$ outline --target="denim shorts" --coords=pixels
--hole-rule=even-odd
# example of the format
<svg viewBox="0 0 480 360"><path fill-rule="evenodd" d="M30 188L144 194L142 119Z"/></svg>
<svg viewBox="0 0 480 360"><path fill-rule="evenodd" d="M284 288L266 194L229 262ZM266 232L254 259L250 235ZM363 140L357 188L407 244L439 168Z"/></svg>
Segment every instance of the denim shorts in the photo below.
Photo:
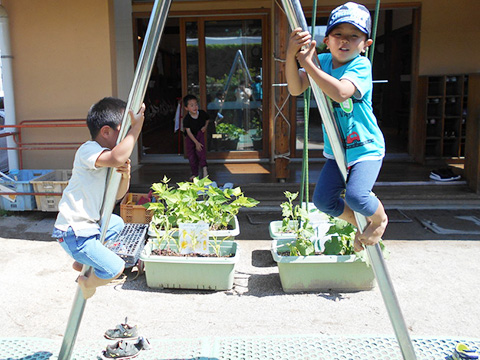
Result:
<svg viewBox="0 0 480 360"><path fill-rule="evenodd" d="M123 270L125 263L120 257L103 245L99 240L100 234L87 237L76 236L72 228L70 226L67 231L62 231L55 229L52 236L55 237L64 250L74 259L78 262L85 265L91 266L94 270L96 276L101 279L113 279ZM109 229L107 230L106 241L115 239L121 231L124 225L123 221L119 216L112 214L109 224Z"/></svg>

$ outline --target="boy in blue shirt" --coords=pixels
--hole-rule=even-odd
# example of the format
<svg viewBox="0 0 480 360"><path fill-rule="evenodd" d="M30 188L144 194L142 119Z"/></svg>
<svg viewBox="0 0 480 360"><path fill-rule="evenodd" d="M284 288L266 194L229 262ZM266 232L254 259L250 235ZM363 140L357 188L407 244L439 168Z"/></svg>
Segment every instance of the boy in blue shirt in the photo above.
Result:
<svg viewBox="0 0 480 360"><path fill-rule="evenodd" d="M52 236L57 240L65 251L74 259L73 268L78 271L82 270L83 265L87 265L93 268L90 274L80 275L77 280L84 298L88 299L94 294L97 287L105 285L122 274L125 263L120 257L106 247L99 241L100 233L101 208L104 198L108 168L114 168L122 175L116 196L117 200L121 199L128 190L130 182L130 156L143 126L145 106L143 105L138 113L134 115L130 109L131 127L122 142L117 143L126 103L119 99L107 97L94 104L88 112L87 123L92 139L81 145L75 154L72 175L59 203L59 211ZM112 213L108 226L105 241L114 240L124 227L123 219Z"/></svg>
<svg viewBox="0 0 480 360"><path fill-rule="evenodd" d="M371 100L372 94L372 85L371 62L361 54L374 42L369 38L371 30L371 20L369 11L362 5L353 2L349 2L334 9L328 20L324 42L330 52L318 56L321 69L316 66L313 59L316 54L316 43L308 32L298 28L292 31L288 44L286 62L286 77L290 93L295 96L304 92L309 86L308 74L332 101L335 117L341 134L345 151L348 170L348 179L346 187L343 178L335 160L328 137L324 128L324 155L327 160L322 170L313 195L313 201L318 209L330 215L343 219L356 226L354 211L367 217L368 225L363 234L357 233L355 241L355 250L359 251L366 245L373 245L379 242L388 224L388 219L382 204L371 191L380 171L385 151L384 138L373 113ZM344 199L340 195L346 190ZM301 67L298 71L297 61Z"/></svg>

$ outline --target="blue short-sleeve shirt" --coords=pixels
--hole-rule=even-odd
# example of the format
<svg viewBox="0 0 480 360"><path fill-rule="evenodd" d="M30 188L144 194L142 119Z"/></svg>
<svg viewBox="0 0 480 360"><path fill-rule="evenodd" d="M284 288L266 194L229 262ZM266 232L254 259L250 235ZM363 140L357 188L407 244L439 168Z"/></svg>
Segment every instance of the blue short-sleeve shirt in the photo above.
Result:
<svg viewBox="0 0 480 360"><path fill-rule="evenodd" d="M373 113L371 98L372 98L372 86L371 63L365 56L358 56L348 63L335 69L332 68L332 57L330 53L325 53L318 56L320 65L323 71L340 80L345 79L353 83L357 90L353 96L341 104L332 100L335 117L339 127L344 144L346 155L347 165L351 166L357 162L365 160L375 160L382 159L385 154L385 144L383 135L377 123L376 117ZM328 137L323 127L324 139L324 156L330 159L334 159L333 152Z"/></svg>

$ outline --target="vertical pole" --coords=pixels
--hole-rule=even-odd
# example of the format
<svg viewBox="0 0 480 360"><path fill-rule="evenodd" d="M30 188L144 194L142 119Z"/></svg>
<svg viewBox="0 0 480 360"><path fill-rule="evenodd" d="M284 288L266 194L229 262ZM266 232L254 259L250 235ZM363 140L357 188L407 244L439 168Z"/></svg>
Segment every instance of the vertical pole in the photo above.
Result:
<svg viewBox="0 0 480 360"><path fill-rule="evenodd" d="M139 110L143 101L164 27L171 4L171 0L155 0L145 38L135 73L127 104L126 110L123 117L120 132L118 137L117 144L124 139L131 125L129 116L128 109L132 109L134 112ZM69 360L72 355L73 349L86 303L81 290L78 286L58 358L60 360ZM114 208L116 195L120 181L121 175L109 168L107 182L101 214L101 232L100 241L104 244L109 221ZM87 274L92 271L91 267L84 266L82 270L82 274Z"/></svg>
<svg viewBox="0 0 480 360"><path fill-rule="evenodd" d="M393 286L384 262L382 253L379 244L372 246L366 246L366 250L368 254L381 292L404 359L409 360L417 359L407 330ZM339 130L333 115L333 111L331 103L326 96L314 81L309 77L310 83L329 139L339 168L345 181L347 178L347 169L344 149L340 135ZM304 31L308 31L307 24L299 0L282 0L283 5L291 28L301 27ZM363 231L367 225L367 220L365 216L355 213L356 218L359 230ZM317 67L319 59L315 59Z"/></svg>

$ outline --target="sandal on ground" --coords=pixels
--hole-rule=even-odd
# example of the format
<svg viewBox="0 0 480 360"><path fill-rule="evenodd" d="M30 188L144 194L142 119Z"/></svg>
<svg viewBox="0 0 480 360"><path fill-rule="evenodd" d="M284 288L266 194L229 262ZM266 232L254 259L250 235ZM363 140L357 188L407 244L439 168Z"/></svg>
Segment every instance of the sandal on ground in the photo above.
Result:
<svg viewBox="0 0 480 360"><path fill-rule="evenodd" d="M122 339L137 339L138 337L138 333L137 326L132 326L128 325L128 322L126 317L125 320L125 324L121 324L117 325L115 329L111 329L107 330L104 334L105 338L113 340Z"/></svg>
<svg viewBox="0 0 480 360"><path fill-rule="evenodd" d="M480 355L476 350L473 350L469 348L466 344L462 343L458 343L452 355L449 356L445 359L458 360L470 360L479 359Z"/></svg>
<svg viewBox="0 0 480 360"><path fill-rule="evenodd" d="M134 341L121 340L112 345L107 346L106 350L102 351L100 357L105 360L114 359L121 359L125 360L134 358L138 355L141 350L147 350L151 349L149 341L145 338L139 336L138 340Z"/></svg>

